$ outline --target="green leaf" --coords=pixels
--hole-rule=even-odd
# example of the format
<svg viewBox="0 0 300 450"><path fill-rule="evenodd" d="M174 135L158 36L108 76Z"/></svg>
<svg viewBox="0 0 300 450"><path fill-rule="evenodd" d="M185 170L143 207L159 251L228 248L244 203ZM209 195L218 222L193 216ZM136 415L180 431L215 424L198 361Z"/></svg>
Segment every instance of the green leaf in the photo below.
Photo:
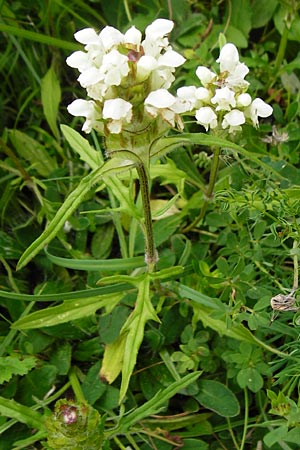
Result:
<svg viewBox="0 0 300 450"><path fill-rule="evenodd" d="M180 391L184 389L188 386L193 383L197 380L201 373L202 372L193 372L178 380L171 384L165 389L159 392L151 399L125 416L123 416L120 420L117 431L121 433L125 432L132 426L138 422L146 417L157 413L164 404L166 402Z"/></svg>
<svg viewBox="0 0 300 450"><path fill-rule="evenodd" d="M96 260L90 259L72 259L59 257L51 254L46 250L45 250L47 257L56 265L77 270L92 271L99 271L103 272L106 271L110 272L115 271L119 272L123 271L132 270L145 265L144 256L120 259L105 259L101 260L97 259Z"/></svg>
<svg viewBox="0 0 300 450"><path fill-rule="evenodd" d="M16 36L46 45L47 47L52 46L72 51L78 50L82 49L80 45L73 42L66 41L58 38L55 38L44 33L39 33L23 29L19 27L8 25L0 22L0 31Z"/></svg>
<svg viewBox="0 0 300 450"><path fill-rule="evenodd" d="M81 303L79 300L70 300L66 301L61 305L41 310L23 317L15 322L12 327L20 330L37 328L53 326L71 321L92 315L100 308L117 304L123 296L123 292L119 294L112 294L89 298L85 298Z"/></svg>
<svg viewBox="0 0 300 450"><path fill-rule="evenodd" d="M23 358L19 355L12 356L0 357L0 384L10 381L13 375L26 375L29 371L35 367L37 363L37 359L32 356L27 356Z"/></svg>
<svg viewBox="0 0 300 450"><path fill-rule="evenodd" d="M287 357L285 353L280 351L260 340L245 327L239 323L234 323L229 327L226 320L226 310L224 305L218 299L211 299L195 290L179 283L178 293L183 297L186 297L196 302L199 306L199 318L205 327L208 326L216 331L221 335L229 336L228 337L260 346L271 352L280 356ZM225 315L223 319L215 318L212 314L213 310L218 310ZM174 288L177 283L173 283Z"/></svg>
<svg viewBox="0 0 300 450"><path fill-rule="evenodd" d="M252 28L260 28L264 26L270 21L277 6L278 2L278 0L254 0L252 3L251 7L252 11Z"/></svg>
<svg viewBox="0 0 300 450"><path fill-rule="evenodd" d="M57 120L59 105L61 98L61 93L60 84L55 72L53 64L41 81L41 96L44 114L50 128L54 136L59 140L59 132L57 124Z"/></svg>
<svg viewBox="0 0 300 450"><path fill-rule="evenodd" d="M110 160L101 167L94 170L82 179L78 186L71 192L52 220L47 226L43 233L28 247L19 260L17 267L18 270L25 266L39 251L53 239L69 217L77 208L83 200L86 194L92 189L93 185L99 182L103 176L113 173L117 173L126 169L126 167L122 166L122 161L116 160Z"/></svg>
<svg viewBox="0 0 300 450"><path fill-rule="evenodd" d="M53 171L57 168L56 163L54 159L50 157L47 151L42 144L37 141L26 134L18 130L9 130L9 137L20 157L28 161L37 172L44 177L46 177Z"/></svg>
<svg viewBox="0 0 300 450"><path fill-rule="evenodd" d="M100 362L98 362L90 368L81 386L85 398L87 402L92 406L103 394L106 391L107 385L102 382L99 378Z"/></svg>
<svg viewBox="0 0 300 450"><path fill-rule="evenodd" d="M240 407L237 399L233 392L220 382L211 380L199 380L199 393L195 397L199 402L203 406L215 412L223 417L234 417L238 415L240 411Z"/></svg>
<svg viewBox="0 0 300 450"><path fill-rule="evenodd" d="M103 159L101 153L97 151L89 144L88 140L82 137L81 134L74 130L70 127L66 125L61 125L61 130L64 136L74 151L79 154L81 160L87 163L91 169L96 169L103 164Z"/></svg>
<svg viewBox="0 0 300 450"><path fill-rule="evenodd" d="M255 368L249 367L239 371L237 377L237 381L240 387L244 389L246 387L248 387L251 391L255 393L259 391L263 386L263 379L259 372Z"/></svg>
<svg viewBox="0 0 300 450"><path fill-rule="evenodd" d="M37 412L32 410L32 409L14 401L6 398L0 397L0 415L14 419L29 426L29 427L43 431L45 431L44 420L41 414Z"/></svg>

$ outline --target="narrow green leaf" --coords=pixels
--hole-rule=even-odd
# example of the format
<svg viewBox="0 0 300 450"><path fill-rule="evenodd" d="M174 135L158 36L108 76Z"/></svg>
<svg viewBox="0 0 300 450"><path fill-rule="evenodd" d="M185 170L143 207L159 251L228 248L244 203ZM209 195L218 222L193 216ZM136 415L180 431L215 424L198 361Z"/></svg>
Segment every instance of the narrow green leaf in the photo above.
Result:
<svg viewBox="0 0 300 450"><path fill-rule="evenodd" d="M150 275L147 273L141 282L138 287L138 294L137 299L133 313L131 314L121 330L121 336L124 332L126 334L126 338L123 361L122 374L122 381L120 391L120 403L124 398L127 391L132 373L135 366L138 352L144 336L144 331L145 325L148 320L153 320L159 322L157 315L151 302L150 293Z"/></svg>
<svg viewBox="0 0 300 450"><path fill-rule="evenodd" d="M73 42L70 42L41 33L34 32L17 27L0 23L0 31L19 37L41 43L47 46L47 47L52 46L72 51L78 50L82 49L80 45Z"/></svg>
<svg viewBox="0 0 300 450"><path fill-rule="evenodd" d="M58 257L49 253L47 250L45 250L46 254L50 261L57 265L67 268L79 270L92 271L110 271L118 271L118 272L135 269L136 268L145 266L144 257L141 256L124 259L107 259L99 260L73 259Z"/></svg>
<svg viewBox="0 0 300 450"><path fill-rule="evenodd" d="M227 387L221 383L217 381L211 380L199 380L199 393L194 397L199 401L201 405L215 412L223 417L234 417L238 415L240 411L240 407L237 399L233 392Z"/></svg>
<svg viewBox="0 0 300 450"><path fill-rule="evenodd" d="M80 302L77 300L72 300L66 301L62 304L57 306L48 308L35 312L16 321L12 326L12 327L20 330L47 327L57 325L92 315L99 309L103 307L115 305L122 299L123 293L117 294L113 294L100 296L98 297L86 298L84 302Z"/></svg>
<svg viewBox="0 0 300 450"><path fill-rule="evenodd" d="M119 292L123 292L127 290L132 289L132 285L127 283L116 284L107 286L91 289L80 290L71 292L60 293L46 294L33 295L29 294L21 294L19 293L0 290L0 298L4 298L14 300L33 302L41 301L44 302L51 302L68 300L72 300L76 299L80 301L85 301L86 298L96 297L102 295Z"/></svg>
<svg viewBox="0 0 300 450"><path fill-rule="evenodd" d="M64 136L73 150L78 153L81 159L88 164L91 169L96 169L103 164L103 159L101 154L97 151L89 144L88 140L82 137L81 134L74 130L70 127L66 125L61 125L61 130Z"/></svg>
<svg viewBox="0 0 300 450"><path fill-rule="evenodd" d="M46 177L53 171L58 167L54 159L50 157L47 151L42 144L26 134L18 130L9 130L9 136L11 141L13 145L20 157L28 161L37 172L44 177Z"/></svg>
<svg viewBox="0 0 300 450"><path fill-rule="evenodd" d="M50 128L54 136L59 140L59 132L57 124L57 120L59 105L61 98L61 93L60 84L54 69L53 64L41 81L41 96L44 114Z"/></svg>
<svg viewBox="0 0 300 450"><path fill-rule="evenodd" d="M44 420L42 415L38 412L34 411L30 408L20 404L13 400L1 397L0 398L0 415L14 419L20 422L25 424L30 427L38 430L45 431Z"/></svg>
<svg viewBox="0 0 300 450"><path fill-rule="evenodd" d="M241 324L237 323L234 323L230 326L227 325L225 317L226 311L224 308L223 304L216 299L212 299L186 286L180 284L179 291L180 295L190 299L198 304L201 309L201 313L199 317L204 326L208 326L216 331L221 335L223 335L242 341L248 342L262 347L271 352L280 356L287 357L286 354L260 340ZM224 320L214 318L212 314L213 310L218 310L224 313Z"/></svg>
<svg viewBox="0 0 300 450"><path fill-rule="evenodd" d="M69 195L45 230L25 251L18 262L17 269L18 270L25 266L39 251L53 239L69 217L77 208L84 198L87 193L92 189L93 185L100 181L104 175L113 174L126 170L126 166L122 165L123 161L117 160L110 160L101 167L94 170L84 177L76 188Z"/></svg>
<svg viewBox="0 0 300 450"><path fill-rule="evenodd" d="M194 372L187 375L181 379L176 381L163 390L158 392L152 399L143 404L132 412L127 415L122 417L119 423L118 432L122 433L125 432L132 426L141 420L146 417L157 413L164 404L166 402L180 391L182 390L192 383L196 381L201 374L201 372Z"/></svg>
<svg viewBox="0 0 300 450"><path fill-rule="evenodd" d="M167 154L168 148L172 149L181 145L190 145L194 144L207 146L211 147L213 146L217 146L224 149L230 149L235 151L249 159L255 162L259 165L263 167L267 170L275 173L279 178L284 179L284 178L275 168L268 164L263 161L260 157L267 155L265 155L248 151L244 148L232 142L222 138L215 136L203 133L185 133L175 138L173 136L161 138L156 145L157 145L159 150L159 155L163 150L165 145L167 151L163 152Z"/></svg>

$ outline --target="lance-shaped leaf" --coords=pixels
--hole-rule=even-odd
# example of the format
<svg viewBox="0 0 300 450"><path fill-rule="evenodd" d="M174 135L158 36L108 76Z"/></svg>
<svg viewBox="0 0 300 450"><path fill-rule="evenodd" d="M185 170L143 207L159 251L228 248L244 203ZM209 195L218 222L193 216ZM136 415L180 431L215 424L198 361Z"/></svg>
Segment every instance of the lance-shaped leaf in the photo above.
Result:
<svg viewBox="0 0 300 450"><path fill-rule="evenodd" d="M102 367L100 373L100 377L111 383L115 380L122 370L122 379L120 391L120 402L124 399L136 361L138 352L144 336L145 323L149 320L159 321L155 311L151 302L150 293L150 277L147 272L140 281L138 285L138 293L135 308L123 326L118 339L113 343L106 347Z"/></svg>
<svg viewBox="0 0 300 450"><path fill-rule="evenodd" d="M116 432L125 433L132 426L141 420L150 415L158 413L160 409L166 402L180 391L186 388L187 386L196 381L202 372L193 372L180 379L175 381L166 388L160 391L151 399L127 415L121 418Z"/></svg>
<svg viewBox="0 0 300 450"><path fill-rule="evenodd" d="M14 419L29 426L29 427L43 431L45 431L44 419L42 415L28 407L21 404L11 399L0 397L0 415Z"/></svg>
<svg viewBox="0 0 300 450"><path fill-rule="evenodd" d="M34 312L16 321L12 326L14 329L29 329L53 326L92 315L99 309L103 307L107 307L111 308L120 302L123 296L123 292L118 294L110 294L97 297L85 298L84 302L77 300L66 300L63 304Z"/></svg>
<svg viewBox="0 0 300 450"><path fill-rule="evenodd" d="M92 189L93 185L99 182L103 177L105 175L119 173L129 167L124 165L124 162L117 159L107 161L102 167L101 167L94 170L84 177L76 188L72 192L61 206L52 220L47 226L43 233L28 247L19 260L17 267L18 270L25 266L39 251L53 239L69 217L77 208L83 200L86 194Z"/></svg>

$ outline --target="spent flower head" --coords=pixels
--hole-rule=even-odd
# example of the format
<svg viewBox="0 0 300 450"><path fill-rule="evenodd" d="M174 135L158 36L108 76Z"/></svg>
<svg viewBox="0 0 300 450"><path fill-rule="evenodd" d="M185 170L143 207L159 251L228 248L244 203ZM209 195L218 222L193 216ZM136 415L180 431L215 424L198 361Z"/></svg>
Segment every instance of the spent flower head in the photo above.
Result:
<svg viewBox="0 0 300 450"><path fill-rule="evenodd" d="M190 104L184 99L174 96L168 92L175 78L174 73L175 69L184 63L185 59L170 46L168 35L175 25L172 21L165 19L157 19L146 28L144 40L141 32L133 26L123 33L113 27L107 26L99 33L90 28L84 29L75 33L75 39L84 45L84 51L76 51L67 58L67 64L80 72L78 81L82 87L86 89L89 100L78 99L73 101L68 107L68 111L75 116L82 116L86 118L82 129L88 134L93 129L107 136L127 133L142 134L146 129L148 133L154 130L157 135L169 127L177 127L182 128L183 124L179 114L184 111L190 109Z"/></svg>
<svg viewBox="0 0 300 450"><path fill-rule="evenodd" d="M186 103L190 105L190 112L193 112L198 123L205 127L206 131L210 129L220 130L224 130L229 133L234 133L241 130L241 125L248 122L257 127L259 117L267 117L271 115L273 110L272 107L259 98L252 99L250 95L247 91L250 83L245 80L245 76L249 73L248 67L239 60L239 54L237 49L233 43L227 43L222 47L219 57L216 61L220 66L219 74L204 66L199 66L195 72L203 87L188 86L178 89L177 93L178 97L185 99Z"/></svg>

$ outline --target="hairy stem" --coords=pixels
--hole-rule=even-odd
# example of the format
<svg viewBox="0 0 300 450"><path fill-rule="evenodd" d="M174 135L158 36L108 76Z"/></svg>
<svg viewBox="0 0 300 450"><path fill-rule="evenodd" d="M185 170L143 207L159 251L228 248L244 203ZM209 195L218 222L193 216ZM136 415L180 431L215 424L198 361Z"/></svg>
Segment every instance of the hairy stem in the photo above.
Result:
<svg viewBox="0 0 300 450"><path fill-rule="evenodd" d="M154 270L156 262L158 261L158 257L155 245L153 231L152 219L150 201L150 195L148 175L145 166L141 163L136 166L140 184L140 189L142 201L144 216L144 224L145 246L145 261L148 267L148 271L151 272Z"/></svg>

